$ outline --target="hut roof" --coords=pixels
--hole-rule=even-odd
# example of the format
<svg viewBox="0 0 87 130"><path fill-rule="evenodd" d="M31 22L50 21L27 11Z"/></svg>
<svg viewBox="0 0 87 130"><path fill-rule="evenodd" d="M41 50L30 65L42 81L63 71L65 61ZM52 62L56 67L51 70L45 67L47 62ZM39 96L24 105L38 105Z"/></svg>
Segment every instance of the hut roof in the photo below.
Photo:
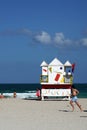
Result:
<svg viewBox="0 0 87 130"><path fill-rule="evenodd" d="M56 58L55 57L49 65L53 66L57 66L64 65Z"/></svg>
<svg viewBox="0 0 87 130"><path fill-rule="evenodd" d="M64 65L64 66L68 66L71 67L73 65L68 61L66 61Z"/></svg>
<svg viewBox="0 0 87 130"><path fill-rule="evenodd" d="M48 64L44 61L43 61L40 66L48 66Z"/></svg>

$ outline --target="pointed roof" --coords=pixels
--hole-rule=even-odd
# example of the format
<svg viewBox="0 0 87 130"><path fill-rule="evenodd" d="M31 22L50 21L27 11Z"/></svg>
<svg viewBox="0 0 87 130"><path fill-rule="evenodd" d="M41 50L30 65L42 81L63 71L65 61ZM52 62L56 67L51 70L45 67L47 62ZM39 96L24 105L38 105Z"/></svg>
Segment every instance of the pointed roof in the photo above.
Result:
<svg viewBox="0 0 87 130"><path fill-rule="evenodd" d="M44 61L43 61L40 66L48 66L48 64Z"/></svg>
<svg viewBox="0 0 87 130"><path fill-rule="evenodd" d="M64 65L56 58L52 59L54 60L48 65L57 66Z"/></svg>
<svg viewBox="0 0 87 130"><path fill-rule="evenodd" d="M64 66L71 67L73 65L68 61L66 61L64 65Z"/></svg>

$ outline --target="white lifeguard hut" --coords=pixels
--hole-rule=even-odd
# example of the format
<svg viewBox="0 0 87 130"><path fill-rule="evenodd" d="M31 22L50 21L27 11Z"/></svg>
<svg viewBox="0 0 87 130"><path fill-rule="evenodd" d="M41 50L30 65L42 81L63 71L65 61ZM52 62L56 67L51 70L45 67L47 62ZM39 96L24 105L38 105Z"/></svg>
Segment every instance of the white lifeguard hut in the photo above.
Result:
<svg viewBox="0 0 87 130"><path fill-rule="evenodd" d="M55 58L51 61L52 62L48 64L44 61L42 62L40 66L42 67L42 73L40 77L41 89L41 99L44 100L44 97L70 97L71 92L71 88L73 81L72 66L72 64L68 61L67 60L64 64L60 62L57 58Z"/></svg>

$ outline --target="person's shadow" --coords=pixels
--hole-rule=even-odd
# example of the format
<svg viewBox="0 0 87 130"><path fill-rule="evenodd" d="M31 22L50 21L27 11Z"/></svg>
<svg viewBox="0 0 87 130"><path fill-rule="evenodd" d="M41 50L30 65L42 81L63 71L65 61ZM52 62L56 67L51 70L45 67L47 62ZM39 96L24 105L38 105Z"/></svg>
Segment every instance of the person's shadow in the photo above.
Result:
<svg viewBox="0 0 87 130"><path fill-rule="evenodd" d="M87 112L87 110L83 110L83 112Z"/></svg>
<svg viewBox="0 0 87 130"><path fill-rule="evenodd" d="M58 110L61 112L72 112L69 110Z"/></svg>
<svg viewBox="0 0 87 130"><path fill-rule="evenodd" d="M87 118L87 116L79 116L82 118ZM83 110L83 112L87 112L87 110Z"/></svg>
<svg viewBox="0 0 87 130"><path fill-rule="evenodd" d="M71 112L73 111L67 110L58 110L61 112ZM87 110L83 110L83 112L87 112Z"/></svg>

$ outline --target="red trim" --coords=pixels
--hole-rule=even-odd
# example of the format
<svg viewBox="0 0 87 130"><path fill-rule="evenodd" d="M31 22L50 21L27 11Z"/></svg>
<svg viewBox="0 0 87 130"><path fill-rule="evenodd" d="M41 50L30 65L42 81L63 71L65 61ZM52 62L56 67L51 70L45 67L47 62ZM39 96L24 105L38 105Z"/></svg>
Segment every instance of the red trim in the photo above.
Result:
<svg viewBox="0 0 87 130"><path fill-rule="evenodd" d="M71 89L71 86L73 85L69 84L65 84L67 85L61 84L63 85L55 84L57 85L53 84L42 84L41 87L42 85L42 89Z"/></svg>

